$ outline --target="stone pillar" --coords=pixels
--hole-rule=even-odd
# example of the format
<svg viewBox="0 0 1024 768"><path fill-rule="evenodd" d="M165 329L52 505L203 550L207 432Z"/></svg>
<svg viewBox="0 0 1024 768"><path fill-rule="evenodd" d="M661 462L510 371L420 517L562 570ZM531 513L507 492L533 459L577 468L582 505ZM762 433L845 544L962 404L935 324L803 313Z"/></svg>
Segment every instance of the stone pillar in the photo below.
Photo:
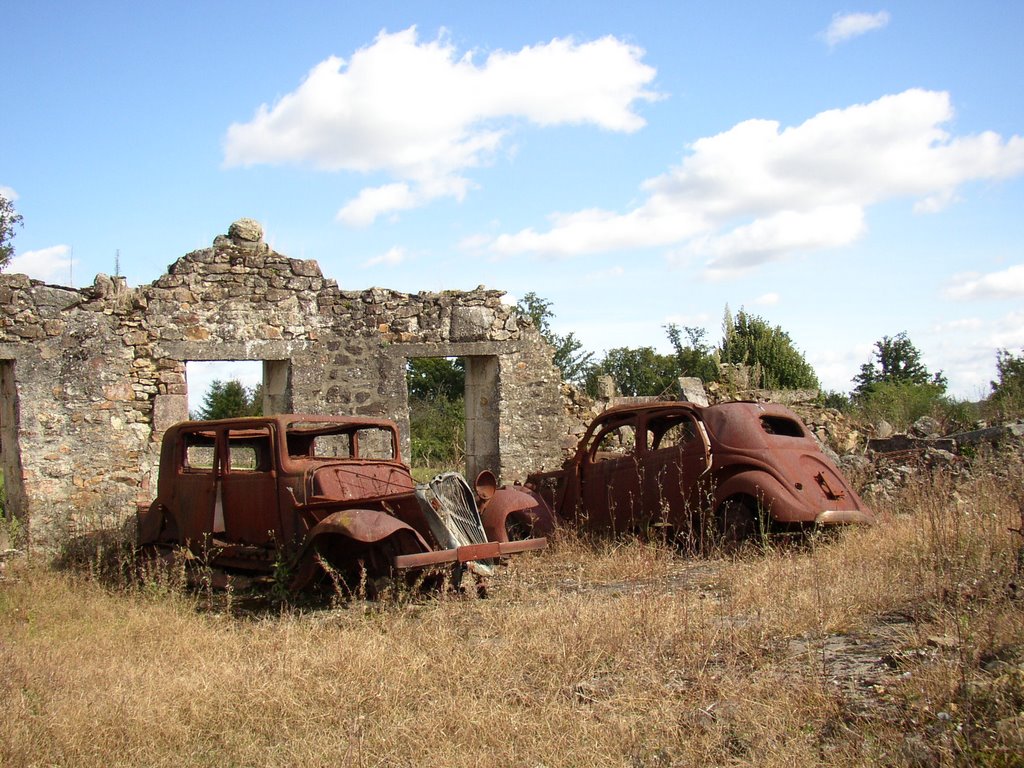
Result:
<svg viewBox="0 0 1024 768"><path fill-rule="evenodd" d="M289 383L290 373L290 360L263 360L263 415L272 415L291 412L290 387Z"/></svg>
<svg viewBox="0 0 1024 768"><path fill-rule="evenodd" d="M466 374L465 383L465 404L466 474L471 483L481 471L487 468L499 476L500 466L498 439L499 412L498 405L498 356L464 357Z"/></svg>

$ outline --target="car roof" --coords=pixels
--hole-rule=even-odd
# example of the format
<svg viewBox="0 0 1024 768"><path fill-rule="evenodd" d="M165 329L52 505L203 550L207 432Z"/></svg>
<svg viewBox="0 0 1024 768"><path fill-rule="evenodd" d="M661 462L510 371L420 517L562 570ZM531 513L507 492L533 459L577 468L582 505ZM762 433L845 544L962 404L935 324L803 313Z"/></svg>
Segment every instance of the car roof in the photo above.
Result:
<svg viewBox="0 0 1024 768"><path fill-rule="evenodd" d="M392 420L383 418L356 416L295 413L288 413L263 416L250 416L211 420L192 420L180 422L170 427L168 431L174 430L209 429L225 426L236 426L240 428L250 428L262 425L277 424L285 428L292 423L301 423L348 426L386 427L391 429L395 426Z"/></svg>

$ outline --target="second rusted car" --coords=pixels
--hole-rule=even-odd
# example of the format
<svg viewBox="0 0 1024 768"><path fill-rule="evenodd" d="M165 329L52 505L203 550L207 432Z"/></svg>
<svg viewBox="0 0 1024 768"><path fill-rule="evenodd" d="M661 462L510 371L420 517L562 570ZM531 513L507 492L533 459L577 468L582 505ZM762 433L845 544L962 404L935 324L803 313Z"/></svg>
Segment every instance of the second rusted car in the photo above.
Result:
<svg viewBox="0 0 1024 768"><path fill-rule="evenodd" d="M704 407L685 402L661 402L612 408L599 415L587 429L575 453L559 471L531 475L526 486L539 491L559 516L592 531L640 532L659 530L672 538L736 543L770 527L826 526L873 521L872 514L793 412L779 405L737 401Z"/></svg>
<svg viewBox="0 0 1024 768"><path fill-rule="evenodd" d="M326 574L342 578L348 585L365 584L432 566L476 564L485 571L487 563L512 553L545 547L545 538L510 541L509 531L521 530L524 524L543 536L549 516L542 500L527 489L499 487L489 472L481 474L475 494L461 476L451 473L439 476L430 483L417 485L400 457L398 429L391 420L294 414L209 421L182 422L168 429L163 438L157 498L138 515L138 539L142 550L152 556L169 556L181 548L221 573L260 575L284 569L291 573L290 588L300 590Z"/></svg>

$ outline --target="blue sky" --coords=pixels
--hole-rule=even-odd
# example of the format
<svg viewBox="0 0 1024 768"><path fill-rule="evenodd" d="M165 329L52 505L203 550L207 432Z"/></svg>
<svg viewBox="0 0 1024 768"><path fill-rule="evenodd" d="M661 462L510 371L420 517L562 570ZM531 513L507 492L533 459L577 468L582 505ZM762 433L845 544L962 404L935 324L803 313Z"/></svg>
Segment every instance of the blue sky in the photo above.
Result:
<svg viewBox="0 0 1024 768"><path fill-rule="evenodd" d="M5 95L0 130L0 189L24 216L11 269L57 284L83 286L119 263L130 284L149 283L185 252L207 246L238 217L257 218L275 250L296 258L312 258L347 290L381 286L407 291L492 287L507 291L512 302L530 290L552 301L559 332L573 331L592 350L649 345L667 351L666 322L703 326L718 341L724 307L744 308L787 330L829 388L845 391L877 339L906 330L931 370L944 369L954 394L975 399L987 393L998 348L1024 349L1024 45L1024 3L909 2L856 6L823 2L511 3L71 3L41 1L4 10Z"/></svg>

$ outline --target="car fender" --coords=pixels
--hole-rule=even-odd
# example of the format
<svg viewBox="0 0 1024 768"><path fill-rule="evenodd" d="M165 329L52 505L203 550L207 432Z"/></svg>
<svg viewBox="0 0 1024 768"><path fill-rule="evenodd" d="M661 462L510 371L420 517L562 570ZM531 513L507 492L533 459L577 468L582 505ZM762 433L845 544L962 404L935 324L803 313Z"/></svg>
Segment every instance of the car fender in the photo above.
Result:
<svg viewBox="0 0 1024 768"><path fill-rule="evenodd" d="M415 529L390 514L376 510L351 509L335 512L327 516L309 531L305 538L305 546L312 544L318 537L326 535L341 535L362 543L374 543L388 538L400 532L404 532L418 543L423 550L431 548Z"/></svg>
<svg viewBox="0 0 1024 768"><path fill-rule="evenodd" d="M409 525L386 513L376 510L351 509L335 512L327 516L309 531L296 558L296 569L292 584L292 589L300 589L312 579L318 567L318 545L329 541L336 544L340 541L354 552L385 542L397 554L413 554L428 552L431 548L418 532Z"/></svg>
<svg viewBox="0 0 1024 768"><path fill-rule="evenodd" d="M140 546L157 542L163 539L175 539L177 535L177 525L165 506L158 501L153 501L148 507L143 504L138 505L136 520L136 543Z"/></svg>
<svg viewBox="0 0 1024 768"><path fill-rule="evenodd" d="M518 518L530 527L532 536L548 536L554 531L555 519L552 510L541 496L533 490L520 486L505 487L496 490L491 498L484 503L480 511L482 521L488 540L495 542L509 542L506 524L509 517Z"/></svg>
<svg viewBox="0 0 1024 768"><path fill-rule="evenodd" d="M733 475L719 484L715 492L714 507L716 511L724 501L734 496L746 496L756 500L769 514L775 522L814 522L816 511L800 501L791 490L772 474L763 470L755 469L745 469Z"/></svg>

